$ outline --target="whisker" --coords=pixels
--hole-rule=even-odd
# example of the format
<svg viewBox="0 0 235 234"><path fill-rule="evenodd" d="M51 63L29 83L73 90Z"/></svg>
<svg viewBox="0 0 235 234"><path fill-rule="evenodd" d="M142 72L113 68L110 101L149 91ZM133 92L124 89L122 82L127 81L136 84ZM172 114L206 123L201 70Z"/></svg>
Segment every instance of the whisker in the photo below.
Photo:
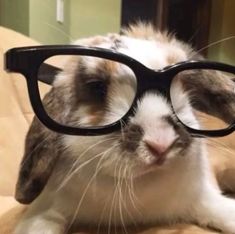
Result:
<svg viewBox="0 0 235 234"><path fill-rule="evenodd" d="M190 39L189 38L188 43L191 43L195 37L196 37L200 30L200 27L198 27L194 32Z"/></svg>
<svg viewBox="0 0 235 234"><path fill-rule="evenodd" d="M136 202L140 204L140 202L138 198L137 197L134 192L133 181L133 176L131 172L131 171L133 167L133 165L129 170L129 180L131 182L127 184L128 188L128 192L131 203L135 211L141 216L142 216L142 214L139 209L139 207L138 209L135 202Z"/></svg>
<svg viewBox="0 0 235 234"><path fill-rule="evenodd" d="M63 180L61 184L56 191L57 192L59 192L65 185L74 175L76 173L85 166L97 158L101 156L99 155L102 155L102 153L100 153L98 154L92 158L88 160L82 164L71 173L70 174L67 178Z"/></svg>
<svg viewBox="0 0 235 234"><path fill-rule="evenodd" d="M83 168L83 167L87 165L95 159L97 159L97 158L101 156L99 155L105 155L114 148L117 146L115 145L112 146L105 151L102 152L94 156L88 160L86 161L78 167L68 175L66 179L64 179L59 187L56 191L57 192L63 187L64 187L67 182L75 175L73 174L79 173L77 172Z"/></svg>
<svg viewBox="0 0 235 234"><path fill-rule="evenodd" d="M104 207L101 213L101 215L99 219L97 230L97 234L101 233L100 232L101 223L103 219L103 217L107 209L107 207L109 203L109 199L107 199L105 203Z"/></svg>
<svg viewBox="0 0 235 234"><path fill-rule="evenodd" d="M119 165L120 167L119 163L121 160L121 156L118 161L117 159L114 170L115 187L113 193L113 197L110 207L109 215L108 228L108 234L110 234L111 229L112 219L114 208L114 202L115 204L115 208L116 206L116 202L115 202L117 190L118 189L119 179L120 178L116 177L117 173L117 169ZM115 225L116 227L116 219L114 216ZM116 217L116 213L114 213L115 215Z"/></svg>
<svg viewBox="0 0 235 234"><path fill-rule="evenodd" d="M69 39L70 41L71 42L76 40L70 36L72 35L66 33L61 29L60 28L53 25L47 22L43 21L42 23L55 30L58 32L59 32Z"/></svg>
<svg viewBox="0 0 235 234"><path fill-rule="evenodd" d="M122 165L119 169L118 178L119 178L118 189L118 195L119 195L118 197L119 213L122 225L125 233L128 234L128 232L127 232L123 216L123 208L122 210L123 204L122 189L123 179L121 175L123 173L121 173L124 166L122 168Z"/></svg>
<svg viewBox="0 0 235 234"><path fill-rule="evenodd" d="M76 159L71 168L66 175L63 181L62 182L60 187L66 183L66 181L67 181L71 178L71 174L73 174L74 169L81 160L86 154L88 152L92 149L98 145L110 140L114 140L117 138L110 138L103 140L96 143L87 148L86 150L82 152L82 154ZM89 160L89 162L93 160L95 158L92 158L86 161L86 162L82 164L77 168L76 167L75 171L79 168L83 167L83 166L88 164L86 164ZM101 152L100 154L102 154Z"/></svg>
<svg viewBox="0 0 235 234"><path fill-rule="evenodd" d="M125 192L126 190L125 194L126 200L127 202L127 192L128 190L128 194L130 199L131 200L129 192L129 185L128 180L129 182L128 177L129 179L128 175L128 171L129 165L126 165L125 169L124 167L124 174L123 172L124 176L123 177L125 181ZM132 223L136 226L137 226L134 217L133 219L133 215L129 212L129 209L128 209L125 201L123 200L122 199L123 206L125 209L127 213L132 220ZM123 187L122 184L121 187Z"/></svg>
<svg viewBox="0 0 235 234"><path fill-rule="evenodd" d="M47 137L46 137L41 141L39 142L41 143L37 144L37 146L28 154L26 159L23 161L22 162L21 166L25 166L23 165L29 161L27 160L30 160L33 153L42 145L47 141L50 136L49 134Z"/></svg>
<svg viewBox="0 0 235 234"><path fill-rule="evenodd" d="M100 230L101 223L105 212L107 210L108 202L109 204L109 199L107 199L104 206L103 210L102 210L98 225L98 234L99 234ZM115 166L115 171L118 163L120 163L118 162L122 160L121 159L120 157L118 161L117 159ZM114 181L116 179L114 176ZM118 145L117 143L116 146Z"/></svg>
<svg viewBox="0 0 235 234"><path fill-rule="evenodd" d="M101 166L98 171L97 169L96 172L91 178L84 190L79 202L77 207L74 213L74 215L70 222L69 227L70 228L74 222L78 214L80 208L87 192L89 188L99 172L102 168ZM108 155L104 155L101 157L105 157Z"/></svg>
<svg viewBox="0 0 235 234"><path fill-rule="evenodd" d="M200 53L204 50L216 45L229 40L234 39L235 39L235 36L230 36L228 37L227 37L223 39L213 42L206 46L201 48L193 53L191 56L192 58L196 55Z"/></svg>
<svg viewBox="0 0 235 234"><path fill-rule="evenodd" d="M109 148L105 151L103 153L104 156L108 153L109 153L118 146L121 144L117 143L115 144ZM101 164L104 158L105 157L102 157L101 158L97 164L95 171L95 174L97 170L100 170L100 168L102 165Z"/></svg>
<svg viewBox="0 0 235 234"><path fill-rule="evenodd" d="M72 166L71 170L72 170L83 156L85 156L86 153L95 147L105 142L112 140L116 140L118 138L116 137L112 137L105 139L101 140L94 144L90 146L84 151L81 153Z"/></svg>
<svg viewBox="0 0 235 234"><path fill-rule="evenodd" d="M234 153L234 152L231 148L231 147L221 142L221 141L210 138L208 138L206 142L207 145L211 146L216 147L216 149L223 151L221 152L225 152L225 151L230 154L233 155Z"/></svg>

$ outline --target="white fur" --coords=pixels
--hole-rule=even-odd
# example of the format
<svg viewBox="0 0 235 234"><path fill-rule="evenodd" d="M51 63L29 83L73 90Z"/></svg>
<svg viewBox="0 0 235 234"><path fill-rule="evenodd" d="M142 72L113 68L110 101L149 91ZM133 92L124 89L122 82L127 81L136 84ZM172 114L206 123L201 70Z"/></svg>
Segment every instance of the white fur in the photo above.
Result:
<svg viewBox="0 0 235 234"><path fill-rule="evenodd" d="M201 225L209 225L229 233L235 233L235 201L222 195L212 181L205 147L201 140L195 139L185 157L170 155L167 162L161 167L156 166L148 167L152 159L144 144L140 145L137 155L126 152L121 152L115 140L115 133L108 136L88 137L64 136L64 143L67 149L67 155L59 160L49 182L43 192L30 206L27 213L16 229L15 234L35 234L39 233L54 234L64 233L64 229L71 221L75 224L80 223L118 225L161 223L169 223L181 220L188 222L195 222ZM131 118L132 123L138 124L145 130L144 138L149 138L165 143L170 144L176 139L177 135L171 126L167 125L160 117L173 113L168 102L161 95L154 93L148 93L139 101L135 116ZM120 51L133 57L149 67L156 69L161 68L167 65L167 56L175 51L185 61L186 55L184 51L166 43L122 37L125 45ZM109 122L125 113L131 101L131 85L125 82L122 87L116 86L113 92L119 95L118 98L109 98L112 116L106 117L105 121ZM182 93L181 87L176 85L176 89L172 93L172 97L175 101L174 105L181 111L182 119L193 122L197 126L199 126L191 111L186 94ZM70 169L78 169L71 177L66 177ZM95 67L95 63L91 60L88 66ZM118 74L123 75L124 70L120 70ZM102 153L103 158L99 157Z"/></svg>
<svg viewBox="0 0 235 234"><path fill-rule="evenodd" d="M142 63L149 68L157 70L169 65L168 58L168 56L172 53L174 53L175 57L178 57L179 61L174 61L176 62L185 61L187 58L186 53L181 49L172 43L172 44L168 43L164 43L153 40L150 40L136 39L123 36L122 40L126 46L126 47L120 49L120 52L134 58Z"/></svg>

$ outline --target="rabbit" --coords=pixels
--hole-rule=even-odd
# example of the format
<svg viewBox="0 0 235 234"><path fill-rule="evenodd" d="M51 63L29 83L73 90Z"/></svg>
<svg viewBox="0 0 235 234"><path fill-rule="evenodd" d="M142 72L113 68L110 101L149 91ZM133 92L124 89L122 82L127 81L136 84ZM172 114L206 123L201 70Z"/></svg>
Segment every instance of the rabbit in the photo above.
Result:
<svg viewBox="0 0 235 234"><path fill-rule="evenodd" d="M110 233L112 228L120 227L127 234L127 227L147 225L168 224L179 222L195 223L203 227L211 227L226 233L235 233L235 201L223 195L215 181L208 159L206 146L203 139L194 137L176 120L170 104L163 95L154 90L146 92L138 102L134 113L119 131L105 135L93 136L76 136L61 134L48 130L35 116L27 135L25 146L25 153L22 161L17 184L15 197L20 202L29 205L25 214L19 222L13 234L58 234L67 233L80 225L94 226L98 232L102 226ZM58 122L67 124L76 120L86 125L109 123L115 120L126 111L126 107L131 102L130 98L133 94L133 83L124 81L123 77L129 75L127 70L117 68L94 58L86 59L79 61L71 56L65 64L64 69L56 78L51 89L44 98L44 104L49 113L55 117ZM109 34L105 36L98 36L76 41L75 44L98 47L117 51L132 57L151 69L157 70L178 62L196 58L200 58L190 46L178 40L174 36L154 30L152 26L139 23L123 30L121 34ZM183 118L198 126L199 124L193 113L191 105L182 85L178 84L172 94L177 106L182 112ZM99 80L101 87L97 92L90 87L85 86L94 79ZM106 105L105 111L101 109L101 105ZM229 84L224 88L229 89Z"/></svg>

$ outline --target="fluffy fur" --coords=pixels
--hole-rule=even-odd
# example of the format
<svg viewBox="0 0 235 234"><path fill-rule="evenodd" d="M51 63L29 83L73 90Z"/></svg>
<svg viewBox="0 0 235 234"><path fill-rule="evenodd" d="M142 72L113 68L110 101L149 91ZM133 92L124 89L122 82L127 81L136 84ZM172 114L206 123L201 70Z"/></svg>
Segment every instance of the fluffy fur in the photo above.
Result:
<svg viewBox="0 0 235 234"><path fill-rule="evenodd" d="M25 155L22 166L16 197L20 200L29 189L21 182L23 173L34 168L33 178L41 181L46 184L45 188L40 187L41 193L31 204L26 214L19 223L14 234L64 233L70 229L82 224L92 225L98 229L104 225L110 234L110 228L118 226L124 229L128 226L178 222L192 222L202 226L210 226L228 233L235 233L235 201L222 195L220 191L213 181L208 161L206 148L202 140L197 138L192 138L174 117L169 103L163 96L155 91L146 93L138 102L135 113L123 127L120 132L102 136L93 136L89 137L58 135L47 130L35 118L27 138ZM116 120L125 113L133 100L135 85L132 73L126 67L114 65L94 58L79 59L75 58L68 58L68 62L65 66L64 71L58 75L53 88L45 97L44 104L50 114L60 122L68 124L83 125L101 125ZM104 37L96 37L74 43L112 49L130 56L142 63L146 66L156 70L172 64L192 58L194 54L192 49L171 36L154 31L152 27L144 25L139 25L124 31L122 35L111 34ZM179 83L172 95L175 101L175 107L179 109L181 118L198 126L186 94ZM92 99L84 91L84 87L90 79L101 79L108 86L105 98L98 101ZM45 142L49 140L49 145L41 150L42 144L39 139ZM46 175L42 181L35 171L36 167L40 176L44 171Z"/></svg>

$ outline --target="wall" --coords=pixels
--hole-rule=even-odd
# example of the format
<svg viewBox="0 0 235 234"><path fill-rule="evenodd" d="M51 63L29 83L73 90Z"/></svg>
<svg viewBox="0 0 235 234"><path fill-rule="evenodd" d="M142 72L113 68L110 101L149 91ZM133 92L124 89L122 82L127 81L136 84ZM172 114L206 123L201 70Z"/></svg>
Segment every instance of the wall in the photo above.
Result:
<svg viewBox="0 0 235 234"><path fill-rule="evenodd" d="M29 36L39 41L43 44L64 44L69 43L70 39L70 19L69 15L70 7L70 1L65 0L64 23L57 22L56 17L56 0L29 0L30 2L29 7L30 11L29 32Z"/></svg>
<svg viewBox="0 0 235 234"><path fill-rule="evenodd" d="M0 3L0 23L6 27L10 28L16 31L21 32L26 35L30 34L29 33L29 27L28 23L29 19L29 0L1 0Z"/></svg>
<svg viewBox="0 0 235 234"><path fill-rule="evenodd" d="M65 9L64 13L65 17L65 21L59 24L56 20L56 0L30 0L30 36L38 40L44 44L69 43L79 38L99 34L104 34L108 32L119 32L120 28L121 6L121 0L82 0L64 0Z"/></svg>
<svg viewBox="0 0 235 234"><path fill-rule="evenodd" d="M56 22L56 0L0 0L0 24L13 29L31 37L37 40L43 44L66 44L76 39L97 34L103 34L109 32L119 32L120 28L121 6L121 0L64 0L64 4L65 8L64 12L65 18L63 23Z"/></svg>
<svg viewBox="0 0 235 234"><path fill-rule="evenodd" d="M71 21L70 29L70 33L73 39L76 39L81 37L94 35L99 34L104 34L108 32L119 32L120 28L121 16L121 0L70 0L70 23Z"/></svg>

